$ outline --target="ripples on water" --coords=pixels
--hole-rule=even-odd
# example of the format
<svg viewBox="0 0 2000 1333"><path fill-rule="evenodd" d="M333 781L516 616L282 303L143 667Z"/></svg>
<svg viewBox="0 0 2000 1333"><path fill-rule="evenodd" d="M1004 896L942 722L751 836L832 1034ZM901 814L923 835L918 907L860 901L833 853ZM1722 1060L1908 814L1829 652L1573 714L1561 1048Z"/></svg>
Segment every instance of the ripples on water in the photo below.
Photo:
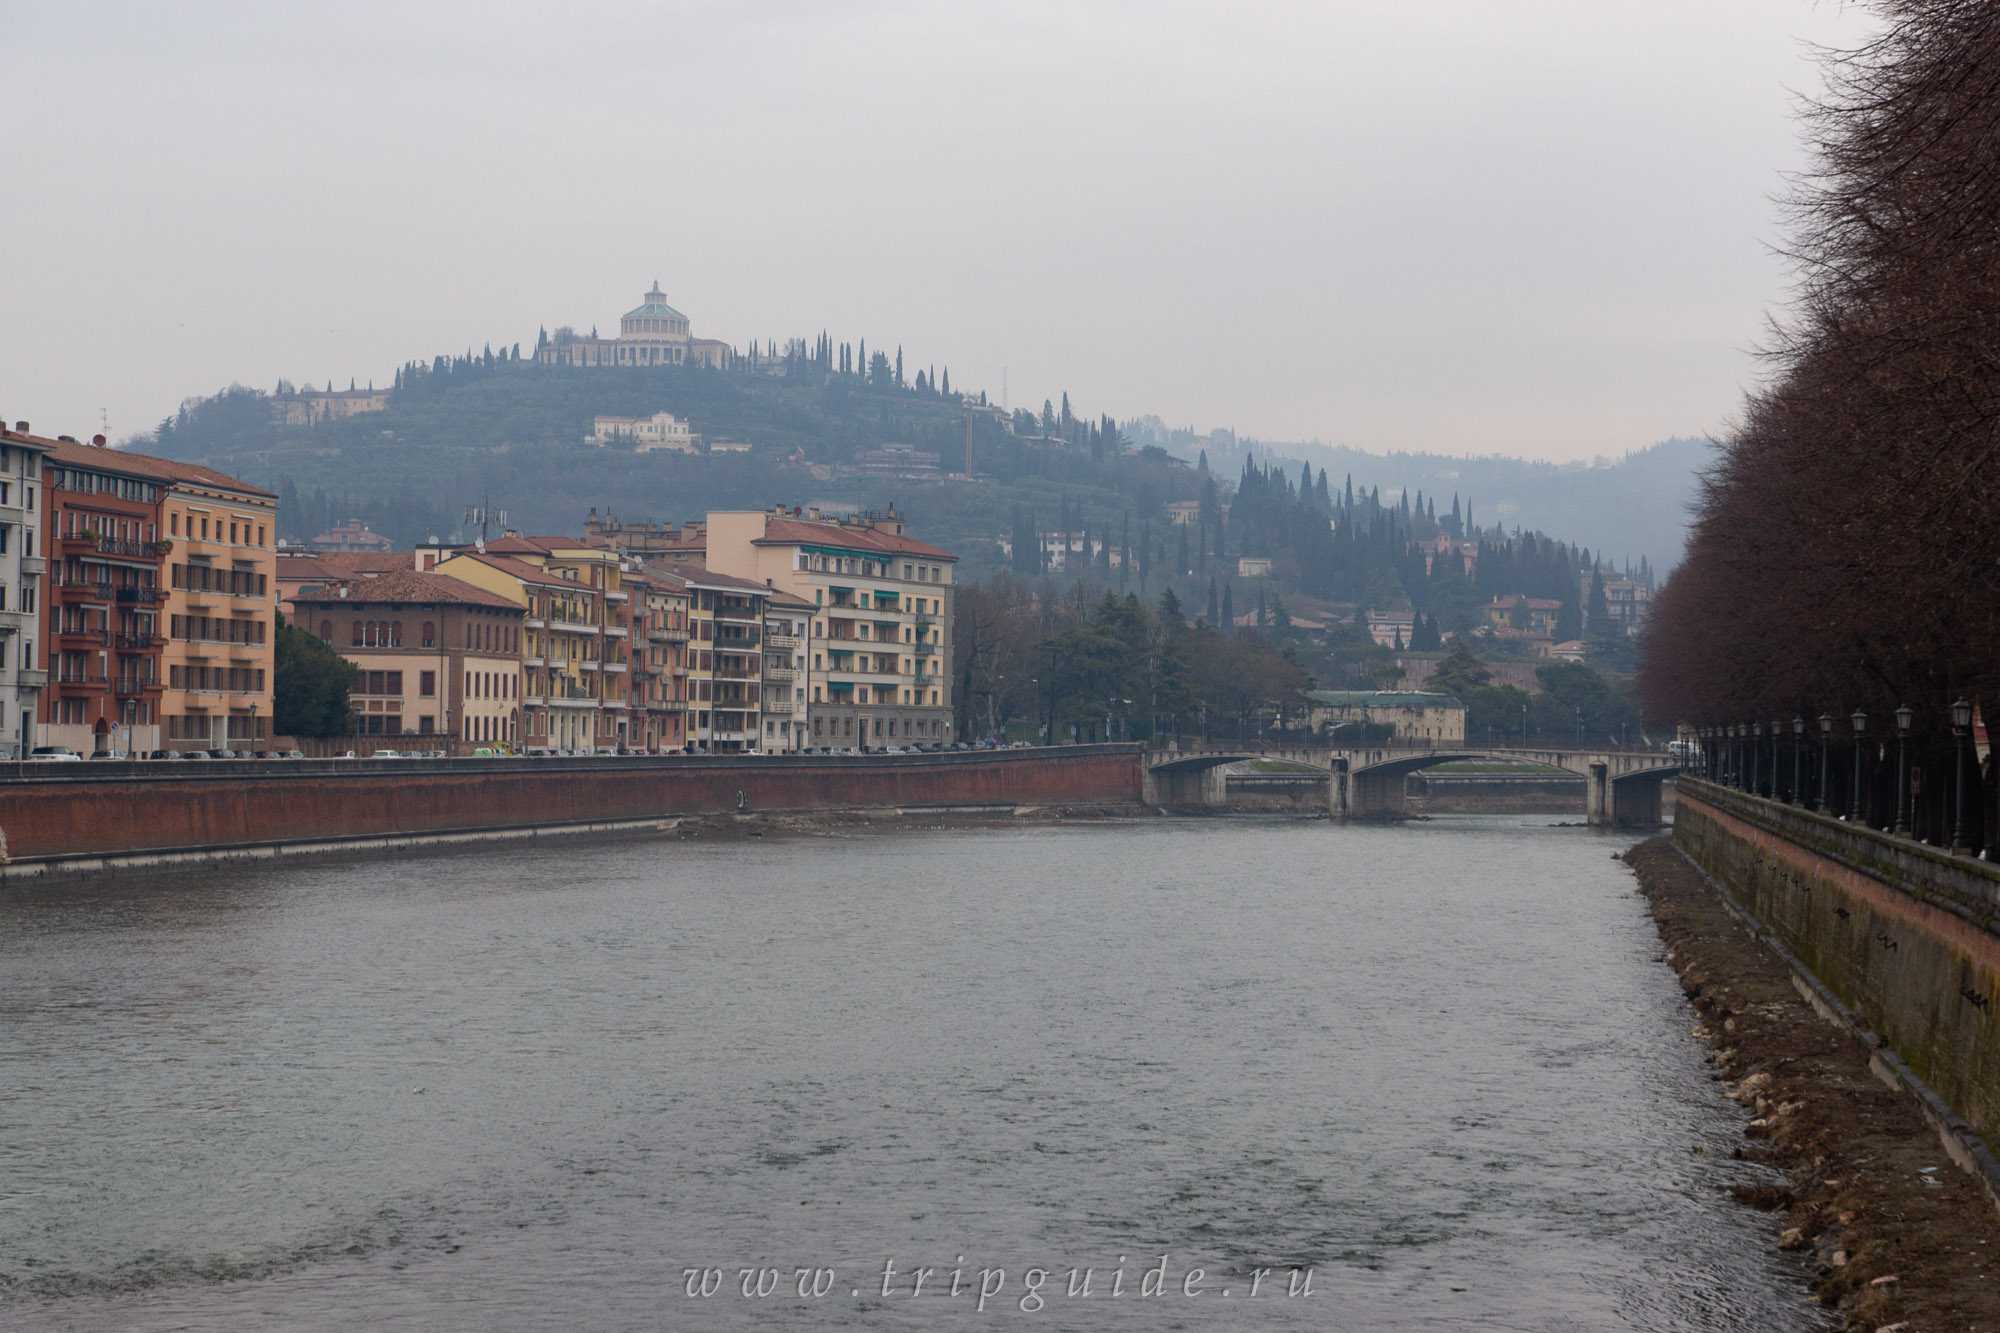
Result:
<svg viewBox="0 0 2000 1333"><path fill-rule="evenodd" d="M1722 1194L1755 1169L1725 1160L1740 1131L1686 1032L1692 1022L1611 838L1529 819L1453 819L1399 828L1231 820L702 842L635 841L149 875L0 894L0 1323L83 1328L283 1327L922 1328L1029 1322L1064 1328L1810 1329L1798 1276L1772 1253L1765 1220ZM782 1270L780 1294L742 1297L743 1268ZM1039 1314L1020 1312L1024 1272L1052 1269ZM725 1269L716 1296L685 1295L687 1267ZM797 1268L835 1270L824 1298L798 1299ZM1139 1283L1165 1254L1173 1295L1141 1298ZM1005 1267L1003 1295L974 1311L981 1271ZM1093 1298L1064 1295L1071 1267L1096 1267ZM1311 1296L1284 1294L1291 1267L1312 1267ZM1207 1270L1200 1297L1179 1295L1190 1267ZM913 1299L910 1270L939 1269ZM947 1294L961 1254L967 1295ZM1105 1294L1123 1257L1124 1296Z"/></svg>

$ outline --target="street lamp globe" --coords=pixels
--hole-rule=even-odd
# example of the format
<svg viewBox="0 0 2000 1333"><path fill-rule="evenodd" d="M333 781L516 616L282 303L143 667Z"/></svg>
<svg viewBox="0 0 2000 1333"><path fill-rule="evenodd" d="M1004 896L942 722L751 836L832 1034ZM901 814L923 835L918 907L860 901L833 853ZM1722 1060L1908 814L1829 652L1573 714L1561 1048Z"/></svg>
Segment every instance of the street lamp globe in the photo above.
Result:
<svg viewBox="0 0 2000 1333"><path fill-rule="evenodd" d="M1955 729L1962 731L1970 728L1973 709L1973 704L1967 699L1962 697L1951 705L1952 722Z"/></svg>
<svg viewBox="0 0 2000 1333"><path fill-rule="evenodd" d="M1834 720L1831 714L1822 714L1818 720L1819 726L1823 737L1830 737L1834 724Z"/></svg>
<svg viewBox="0 0 2000 1333"><path fill-rule="evenodd" d="M1850 720L1855 734L1858 737L1864 734L1868 717L1863 710L1857 709L1852 715Z"/></svg>
<svg viewBox="0 0 2000 1333"><path fill-rule="evenodd" d="M1899 736L1906 737L1910 734L1914 717L1914 710L1906 704L1897 709L1894 714Z"/></svg>
<svg viewBox="0 0 2000 1333"><path fill-rule="evenodd" d="M1806 730L1806 722L1802 716L1795 716L1793 723L1793 731L1795 738L1802 738Z"/></svg>

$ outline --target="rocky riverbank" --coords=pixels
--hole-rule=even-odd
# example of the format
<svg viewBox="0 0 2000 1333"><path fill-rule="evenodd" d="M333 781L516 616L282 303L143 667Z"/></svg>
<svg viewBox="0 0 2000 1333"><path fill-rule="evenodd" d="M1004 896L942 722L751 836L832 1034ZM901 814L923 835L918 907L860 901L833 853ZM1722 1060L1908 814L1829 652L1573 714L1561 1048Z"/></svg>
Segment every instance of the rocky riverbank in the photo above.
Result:
<svg viewBox="0 0 2000 1333"><path fill-rule="evenodd" d="M1843 1329L1926 1333L1930 1330L2000 1330L2000 1221L1980 1183L1954 1165L1911 1097L1877 1079L1856 1040L1819 1017L1800 992L1786 963L1733 914L1708 880L1665 838L1654 838L1626 854L1699 1021L1692 1034L1710 1045L1720 1094L1740 1102L1750 1116L1739 1156L1766 1162L1786 1174L1789 1185L1738 1191L1743 1204L1773 1213L1772 1242L1807 1268L1816 1301L1838 1314Z"/></svg>

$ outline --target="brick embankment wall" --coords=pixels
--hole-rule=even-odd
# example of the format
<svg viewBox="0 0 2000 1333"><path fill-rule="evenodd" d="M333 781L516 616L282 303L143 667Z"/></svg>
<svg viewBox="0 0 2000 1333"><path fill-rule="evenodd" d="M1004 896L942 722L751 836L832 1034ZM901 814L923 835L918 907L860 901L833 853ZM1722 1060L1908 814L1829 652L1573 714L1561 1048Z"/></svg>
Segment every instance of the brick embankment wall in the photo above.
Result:
<svg viewBox="0 0 2000 1333"><path fill-rule="evenodd" d="M105 775L97 765L9 765L0 782L0 864L14 865L82 857L113 857L373 838L606 824L687 815L923 807L1136 806L1142 795L1142 746L1104 745L938 755L553 760L341 761L134 764Z"/></svg>
<svg viewBox="0 0 2000 1333"><path fill-rule="evenodd" d="M2000 913L2000 871L1991 865L1684 777L1679 787L1674 841L1780 941L1817 979L1989 1144L2000 1138Z"/></svg>

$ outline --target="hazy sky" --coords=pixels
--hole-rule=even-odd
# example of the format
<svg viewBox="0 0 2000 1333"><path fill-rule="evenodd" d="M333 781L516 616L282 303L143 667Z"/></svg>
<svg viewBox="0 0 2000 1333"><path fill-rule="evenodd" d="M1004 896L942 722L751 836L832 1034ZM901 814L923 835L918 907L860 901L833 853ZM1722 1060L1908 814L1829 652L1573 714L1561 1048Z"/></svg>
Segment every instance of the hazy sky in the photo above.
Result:
<svg viewBox="0 0 2000 1333"><path fill-rule="evenodd" d="M699 335L746 341L827 332L951 369L953 384L1033 407L1067 389L1079 411L1358 446L1584 457L1725 427L1756 370L1748 352L1785 284L1773 197L1801 161L1794 98L1819 86L1808 43L1852 44L1867 16L1823 0L1343 0L1314 4L648 4L92 3L0 0L0 51L8 74L0 219L9 243L0 332L0 412L50 433L127 435L229 382L388 380L405 359L534 339L538 325L614 326L656 276Z"/></svg>

